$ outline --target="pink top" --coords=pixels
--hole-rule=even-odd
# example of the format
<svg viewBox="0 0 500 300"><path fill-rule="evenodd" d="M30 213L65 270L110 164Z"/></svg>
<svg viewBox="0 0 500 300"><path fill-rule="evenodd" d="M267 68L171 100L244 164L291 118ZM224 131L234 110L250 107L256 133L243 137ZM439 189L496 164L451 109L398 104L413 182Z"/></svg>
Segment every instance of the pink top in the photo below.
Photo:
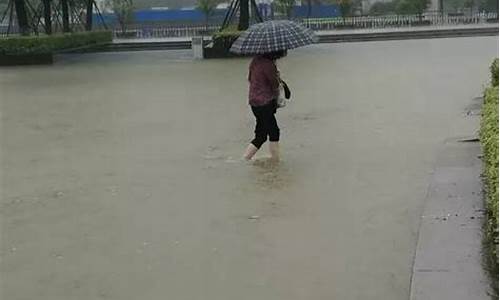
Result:
<svg viewBox="0 0 500 300"><path fill-rule="evenodd" d="M276 99L279 95L279 78L278 71L275 64L272 60L259 56L255 56L251 62L249 68L249 73L248 77L249 83L249 104L252 106L262 106L268 104L271 100Z"/></svg>

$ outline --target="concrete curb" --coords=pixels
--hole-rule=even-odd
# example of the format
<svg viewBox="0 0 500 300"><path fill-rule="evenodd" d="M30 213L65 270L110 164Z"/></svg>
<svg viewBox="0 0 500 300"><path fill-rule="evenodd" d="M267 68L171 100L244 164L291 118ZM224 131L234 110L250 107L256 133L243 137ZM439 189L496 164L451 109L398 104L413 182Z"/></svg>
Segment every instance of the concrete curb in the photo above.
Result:
<svg viewBox="0 0 500 300"><path fill-rule="evenodd" d="M419 232L411 283L410 300L471 300L490 300L490 281L486 272L482 267L482 227L484 216L481 179L480 178L482 162L478 157L481 153L479 143L451 141L445 144L443 149L438 157L436 166L425 203Z"/></svg>
<svg viewBox="0 0 500 300"><path fill-rule="evenodd" d="M497 36L499 31L498 26L489 26L470 28L461 27L459 28L450 28L423 30L420 28L413 30L375 31L370 33L360 32L342 33L342 31L318 34L319 38L318 43L335 43L376 41L417 39L441 38L460 37L483 36ZM187 38L183 40L179 39L172 40L166 39L134 40L130 41L121 40L108 45L85 50L85 52L109 52L132 51L157 50L186 50L191 49L191 39Z"/></svg>
<svg viewBox="0 0 500 300"><path fill-rule="evenodd" d="M498 35L498 27L485 27L483 28L471 28L449 29L426 30L406 31L383 32L377 33L365 33L345 34L323 35L319 35L319 43L331 43L354 42L376 41L393 40L421 39L440 38L462 37L481 36L493 36Z"/></svg>

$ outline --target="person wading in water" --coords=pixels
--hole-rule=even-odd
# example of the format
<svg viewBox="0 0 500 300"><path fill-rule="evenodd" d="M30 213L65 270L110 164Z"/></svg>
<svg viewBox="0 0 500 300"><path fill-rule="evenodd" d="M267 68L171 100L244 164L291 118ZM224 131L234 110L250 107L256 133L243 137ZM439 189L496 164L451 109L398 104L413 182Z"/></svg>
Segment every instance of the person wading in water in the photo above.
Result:
<svg viewBox="0 0 500 300"><path fill-rule="evenodd" d="M260 55L254 57L250 64L248 77L249 83L249 104L256 119L255 133L255 137L248 146L243 156L245 160L251 160L263 144L269 139L269 149L272 161L279 161L279 147L280 131L275 116L278 106L277 100L279 96L280 78L279 72L276 66L276 60L286 56L287 51L279 51Z"/></svg>

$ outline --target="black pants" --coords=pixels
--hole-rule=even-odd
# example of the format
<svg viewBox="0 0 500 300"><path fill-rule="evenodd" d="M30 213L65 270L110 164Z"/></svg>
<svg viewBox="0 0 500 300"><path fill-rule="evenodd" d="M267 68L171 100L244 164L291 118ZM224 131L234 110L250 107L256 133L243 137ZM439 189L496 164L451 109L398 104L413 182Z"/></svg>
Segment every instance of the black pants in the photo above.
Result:
<svg viewBox="0 0 500 300"><path fill-rule="evenodd" d="M256 147L260 148L264 142L265 143L268 137L270 142L275 142L279 141L280 134L280 130L278 126L276 120L275 115L277 108L277 104L275 99L268 104L264 106L252 106L252 111L256 119L255 136L251 143Z"/></svg>

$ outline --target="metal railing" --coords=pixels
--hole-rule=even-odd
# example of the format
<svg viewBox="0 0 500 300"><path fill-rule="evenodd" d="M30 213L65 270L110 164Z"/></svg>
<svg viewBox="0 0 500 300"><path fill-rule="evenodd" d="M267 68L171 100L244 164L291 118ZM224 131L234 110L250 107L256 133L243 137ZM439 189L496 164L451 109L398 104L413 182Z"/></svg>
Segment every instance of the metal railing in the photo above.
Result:
<svg viewBox="0 0 500 300"><path fill-rule="evenodd" d="M454 16L442 15L438 13L429 13L421 16L417 15L397 15L375 16L370 16L348 17L344 18L340 17L328 19L305 19L301 21L305 26L315 30L355 29L385 28L396 27L429 26L465 25L470 24L485 24L494 20L498 23L498 14L494 13L483 14L479 13L478 14Z"/></svg>
<svg viewBox="0 0 500 300"><path fill-rule="evenodd" d="M498 22L498 13L477 14L453 16L443 15L436 13L429 13L422 16L414 15L367 16L309 19L295 20L316 31L344 29L366 29L408 27L461 25L474 24L485 24L489 22ZM196 25L165 25L159 24L153 25L139 24L135 24L128 27L125 34L118 28L114 28L114 35L118 38L122 37L129 38L158 38L179 37L210 36L219 30L219 25L213 25L204 26Z"/></svg>
<svg viewBox="0 0 500 300"><path fill-rule="evenodd" d="M120 28L113 28L114 38L155 38L178 37L210 36L219 30L220 26L218 25L210 25L206 26L194 25L150 25L135 24L128 26L125 32Z"/></svg>
<svg viewBox="0 0 500 300"><path fill-rule="evenodd" d="M480 13L465 15L443 15L440 13L427 13L422 16L414 15L363 16L309 19L298 19L295 20L316 31L346 29L365 29L431 26L442 26L476 24L484 24L494 22L498 23L498 13ZM118 27L111 28L115 38L136 38L140 39L155 38L184 38L198 36L211 36L219 30L220 26L215 24L206 25L192 24L134 24L128 25L125 31ZM7 26L0 25L0 36L4 36L7 28ZM15 33L17 28L14 25L13 32Z"/></svg>

